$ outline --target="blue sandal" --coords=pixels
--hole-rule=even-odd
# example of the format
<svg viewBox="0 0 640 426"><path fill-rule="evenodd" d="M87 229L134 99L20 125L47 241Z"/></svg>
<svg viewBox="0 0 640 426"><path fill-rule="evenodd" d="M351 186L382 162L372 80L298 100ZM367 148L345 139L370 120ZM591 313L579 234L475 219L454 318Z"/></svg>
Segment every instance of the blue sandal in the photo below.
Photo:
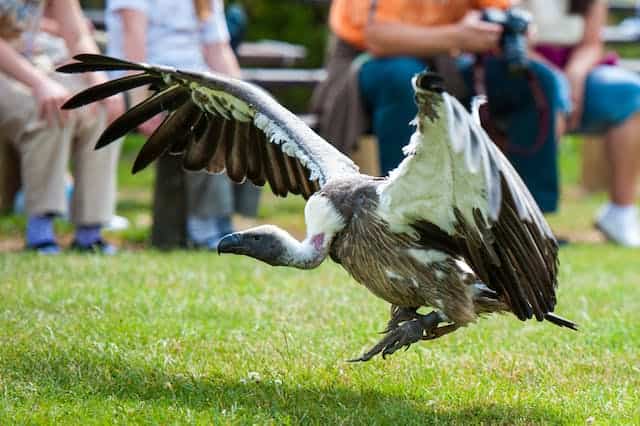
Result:
<svg viewBox="0 0 640 426"><path fill-rule="evenodd" d="M117 253L116 247L110 244L102 239L100 239L87 246L81 245L75 240L72 242L71 249L78 252L88 253L92 253L106 255L113 255Z"/></svg>
<svg viewBox="0 0 640 426"><path fill-rule="evenodd" d="M60 248L58 244L54 241L45 241L35 244L27 244L25 249L28 251L34 251L40 254L47 255L54 255L60 253Z"/></svg>

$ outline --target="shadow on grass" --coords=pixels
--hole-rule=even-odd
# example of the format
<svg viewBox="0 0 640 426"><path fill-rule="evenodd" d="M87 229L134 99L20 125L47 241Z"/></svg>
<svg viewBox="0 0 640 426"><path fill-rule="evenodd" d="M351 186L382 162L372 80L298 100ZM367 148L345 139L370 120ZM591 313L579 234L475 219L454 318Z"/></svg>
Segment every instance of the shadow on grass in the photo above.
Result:
<svg viewBox="0 0 640 426"><path fill-rule="evenodd" d="M37 399L50 399L82 405L82 399L104 397L105 407L116 398L122 401L145 402L154 407L182 407L219 415L224 411L248 419L286 419L295 423L386 424L476 424L480 423L501 424L525 423L558 424L562 421L557 412L544 407L496 404L470 401L463 409L439 408L425 399L405 395L339 384L315 385L276 383L269 381L245 383L224 375L195 377L185 374L168 373L160 367L132 365L119 357L97 356L93 352L25 352L22 357L14 352L10 358L0 357L0 377L36 385L37 389L46 390ZM460 389L461 399L469 396L464 389Z"/></svg>

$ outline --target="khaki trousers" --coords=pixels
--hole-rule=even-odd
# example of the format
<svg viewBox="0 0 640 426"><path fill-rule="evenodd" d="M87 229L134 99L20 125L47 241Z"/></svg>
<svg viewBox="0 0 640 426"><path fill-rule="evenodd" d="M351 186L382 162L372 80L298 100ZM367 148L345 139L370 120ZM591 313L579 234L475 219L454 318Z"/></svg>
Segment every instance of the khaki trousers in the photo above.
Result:
<svg viewBox="0 0 640 426"><path fill-rule="evenodd" d="M106 115L104 109L86 107L75 111L64 127L48 127L47 123L39 118L36 102L29 88L8 76L0 72L0 135L14 145L19 153L26 210L28 215L63 214L68 209L65 194L65 176L71 161L71 168L74 179L74 190L70 214L72 222L77 225L98 225L107 223L114 214L116 191L116 171L119 152L119 142L97 151L93 148L106 123ZM50 74L74 94L86 86L82 78L76 75Z"/></svg>

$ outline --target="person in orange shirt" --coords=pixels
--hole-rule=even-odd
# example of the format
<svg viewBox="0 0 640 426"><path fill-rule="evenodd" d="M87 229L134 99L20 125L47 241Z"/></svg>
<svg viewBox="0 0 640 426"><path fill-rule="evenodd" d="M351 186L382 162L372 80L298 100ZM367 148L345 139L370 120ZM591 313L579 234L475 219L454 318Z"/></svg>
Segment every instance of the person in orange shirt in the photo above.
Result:
<svg viewBox="0 0 640 426"><path fill-rule="evenodd" d="M413 131L410 123L417 112L411 82L413 76L426 68L433 69L443 75L449 92L456 83L461 90L453 93L467 102L474 91L476 83L472 58L482 58L486 69L484 82L492 110L494 104L506 114L501 119L508 123L512 120L520 126L527 120L525 135L517 135L518 143L534 145L537 133L536 104L526 78L508 76L506 62L500 58L501 25L482 21L482 10L489 7L505 9L511 6L510 0L333 0L330 14L330 27L333 34L333 54L328 63L329 75L326 83L318 89L315 105L321 117L320 132L331 140L338 140L338 147L348 152L356 143L357 133L343 130L357 123L353 114L343 114L355 97L361 99L361 105L352 107L356 111L360 108L370 120L362 130L372 130L378 140L381 171L384 175L397 166L403 158L402 147L407 144ZM525 180L543 211L556 210L559 191L556 170L541 172L535 165L536 158L514 153L510 158ZM530 61L529 69L535 76L551 112L548 140L555 136L555 118L569 109L570 102L562 97L564 80L554 69L536 61ZM349 87L348 83L339 83L353 70L358 96L332 94L330 87L337 89ZM555 139L540 150L540 155L555 155ZM350 115L344 127L339 123L339 117ZM330 103L333 98L336 109L332 114ZM350 140L344 141L345 133Z"/></svg>
<svg viewBox="0 0 640 426"><path fill-rule="evenodd" d="M498 25L481 22L478 11L489 7L506 8L510 6L510 0L333 0L330 17L330 29L343 40L363 50L367 50L377 56L408 55L419 57L425 57L441 53L448 53L456 51L483 52L496 48L502 30Z"/></svg>

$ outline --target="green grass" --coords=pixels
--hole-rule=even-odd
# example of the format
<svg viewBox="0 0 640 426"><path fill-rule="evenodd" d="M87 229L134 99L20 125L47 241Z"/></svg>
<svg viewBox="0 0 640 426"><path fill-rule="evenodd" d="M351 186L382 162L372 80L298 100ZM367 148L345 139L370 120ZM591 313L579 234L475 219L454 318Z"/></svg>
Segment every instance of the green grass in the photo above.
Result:
<svg viewBox="0 0 640 426"><path fill-rule="evenodd" d="M267 267L249 259L203 253L141 251L149 230L150 171L131 177L128 172L138 140L133 137L124 144L120 175L121 191L119 211L132 221L133 229L110 237L130 248L113 258L68 255L52 258L12 252L0 254L0 424L101 424L124 423L161 424L188 423L221 424L640 424L640 326L640 271L637 252L598 243L577 243L562 249L558 312L580 323L581 331L577 333L534 322L522 323L511 316L494 316L439 340L415 345L405 352L364 364L345 363L377 340L387 318L388 306L350 279L342 269L329 261L312 272ZM550 219L557 230L575 235L589 234L591 217L602 196L581 198L570 188L561 212ZM277 200L265 194L260 218L300 232L302 228L301 199ZM573 187L578 178L580 141L574 138L561 146L565 187ZM19 238L24 221L17 217L0 218L0 242ZM58 231L67 235L71 228L61 222Z"/></svg>
<svg viewBox="0 0 640 426"><path fill-rule="evenodd" d="M636 253L610 247L577 246L563 250L559 312L581 323L581 332L564 331L547 324L521 323L508 315L489 318L438 341L420 344L387 359L352 365L344 362L374 342L387 317L387 306L351 280L339 267L330 263L310 272L268 268L247 259L192 253L128 252L111 259L68 255L57 258L10 254L0 258L3 281L0 291L0 424L25 423L104 424L114 422L167 423L231 423L462 424L485 423L520 424L583 424L592 417L599 424L639 424L640 374L638 312L640 308L640 277Z"/></svg>

